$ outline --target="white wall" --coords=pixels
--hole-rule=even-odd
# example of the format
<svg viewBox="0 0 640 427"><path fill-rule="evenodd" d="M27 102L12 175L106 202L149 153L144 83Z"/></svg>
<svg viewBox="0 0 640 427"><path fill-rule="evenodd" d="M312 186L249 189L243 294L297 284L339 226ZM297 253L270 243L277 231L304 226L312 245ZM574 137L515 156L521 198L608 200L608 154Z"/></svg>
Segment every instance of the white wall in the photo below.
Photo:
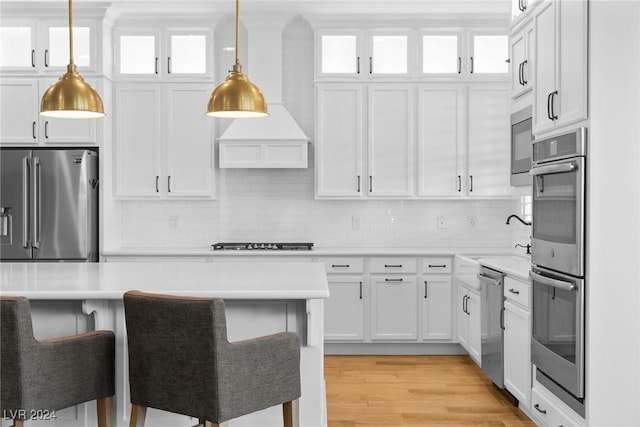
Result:
<svg viewBox="0 0 640 427"><path fill-rule="evenodd" d="M590 5L590 128L588 164L589 168L587 278L586 287L588 317L587 322L586 362L587 374L587 420L590 426L640 426L640 420L640 143L640 1L591 0Z"/></svg>

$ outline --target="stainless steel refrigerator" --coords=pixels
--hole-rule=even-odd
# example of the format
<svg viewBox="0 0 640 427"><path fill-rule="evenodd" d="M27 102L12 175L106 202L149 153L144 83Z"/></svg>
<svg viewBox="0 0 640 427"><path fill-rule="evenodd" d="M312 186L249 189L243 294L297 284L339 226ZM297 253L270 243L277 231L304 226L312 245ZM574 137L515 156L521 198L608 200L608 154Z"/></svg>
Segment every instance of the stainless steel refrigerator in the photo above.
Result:
<svg viewBox="0 0 640 427"><path fill-rule="evenodd" d="M0 261L98 261L98 157L96 151L85 149L36 149L4 148L0 151Z"/></svg>

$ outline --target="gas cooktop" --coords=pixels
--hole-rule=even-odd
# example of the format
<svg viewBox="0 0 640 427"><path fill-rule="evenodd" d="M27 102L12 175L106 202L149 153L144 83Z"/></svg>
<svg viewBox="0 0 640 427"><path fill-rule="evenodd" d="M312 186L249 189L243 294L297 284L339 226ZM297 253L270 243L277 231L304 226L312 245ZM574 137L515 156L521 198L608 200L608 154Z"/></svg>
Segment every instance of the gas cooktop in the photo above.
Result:
<svg viewBox="0 0 640 427"><path fill-rule="evenodd" d="M242 243L217 243L212 246L214 250L288 250L305 251L312 250L313 246L313 243L251 243L246 242Z"/></svg>

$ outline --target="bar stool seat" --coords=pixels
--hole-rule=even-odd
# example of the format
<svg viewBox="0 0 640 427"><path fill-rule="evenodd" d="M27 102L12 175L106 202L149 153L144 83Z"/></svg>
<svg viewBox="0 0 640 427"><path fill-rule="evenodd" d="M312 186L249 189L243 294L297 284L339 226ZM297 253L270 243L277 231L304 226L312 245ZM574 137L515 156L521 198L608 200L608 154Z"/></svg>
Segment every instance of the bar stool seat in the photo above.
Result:
<svg viewBox="0 0 640 427"><path fill-rule="evenodd" d="M139 291L129 291L123 296L128 339L130 392L132 406L130 427L140 427L144 425L147 407L198 418L201 424L211 426L276 405L283 405L284 426L293 426L292 402L300 397L300 340L296 333L285 332L231 343L227 340L225 305L222 299L184 297L144 293Z"/></svg>
<svg viewBox="0 0 640 427"><path fill-rule="evenodd" d="M29 300L24 297L0 297L0 407L4 416L12 418L14 427L22 427L25 420L39 414L54 414L59 410L97 399L98 419L98 427L111 427L115 425L113 397L115 393L114 375L115 367L115 337L112 331L96 331L64 337L39 341L34 338Z"/></svg>

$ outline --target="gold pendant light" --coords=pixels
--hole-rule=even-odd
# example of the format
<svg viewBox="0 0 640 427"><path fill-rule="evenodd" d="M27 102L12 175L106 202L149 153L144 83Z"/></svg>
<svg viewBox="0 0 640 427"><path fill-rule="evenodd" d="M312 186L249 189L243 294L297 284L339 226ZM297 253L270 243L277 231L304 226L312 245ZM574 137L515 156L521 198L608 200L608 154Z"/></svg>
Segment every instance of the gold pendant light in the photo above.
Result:
<svg viewBox="0 0 640 427"><path fill-rule="evenodd" d="M41 100L40 115L59 118L95 118L104 117L103 104L99 94L89 85L77 71L77 67L74 63L73 50L73 23L72 0L69 0L68 12L69 18L69 34L70 60L65 74L45 91Z"/></svg>
<svg viewBox="0 0 640 427"><path fill-rule="evenodd" d="M256 118L268 116L267 106L264 96L258 87L249 81L248 77L241 72L242 68L239 62L239 0L236 0L235 45L235 63L232 70L227 76L224 82L215 88L210 97L206 115L213 117L230 118Z"/></svg>

